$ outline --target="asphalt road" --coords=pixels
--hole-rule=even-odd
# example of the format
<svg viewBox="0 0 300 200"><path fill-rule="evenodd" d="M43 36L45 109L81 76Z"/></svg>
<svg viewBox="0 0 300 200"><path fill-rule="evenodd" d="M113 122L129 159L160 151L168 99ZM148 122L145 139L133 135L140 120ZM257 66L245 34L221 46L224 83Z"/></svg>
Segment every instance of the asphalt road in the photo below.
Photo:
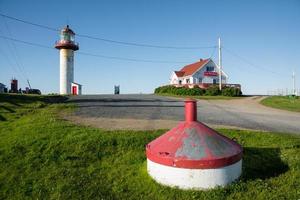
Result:
<svg viewBox="0 0 300 200"><path fill-rule="evenodd" d="M105 128L114 126L118 126L118 120L131 119L127 122L129 128L135 128L140 123L147 122L147 128L151 128L152 124L157 123L161 120L164 120L176 123L180 120L184 120L184 103L182 99L157 96L153 95L138 95L92 95L74 96L70 97L69 102L77 104L78 108L74 114L78 119L85 121L92 119L94 124L101 128L109 119L114 120L110 125L103 126ZM263 106L258 103L262 97L255 96L253 97L248 97L232 100L198 100L198 120L210 125L216 125L237 127L241 128L279 132L295 133L300 134L300 113L279 110ZM159 125L155 127L160 129Z"/></svg>

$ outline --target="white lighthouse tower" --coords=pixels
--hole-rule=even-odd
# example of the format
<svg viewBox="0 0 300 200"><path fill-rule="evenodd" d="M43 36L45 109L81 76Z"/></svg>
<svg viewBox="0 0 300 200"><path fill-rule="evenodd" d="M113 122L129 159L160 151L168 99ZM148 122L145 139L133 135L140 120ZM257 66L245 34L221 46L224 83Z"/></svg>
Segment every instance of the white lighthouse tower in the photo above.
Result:
<svg viewBox="0 0 300 200"><path fill-rule="evenodd" d="M60 31L60 40L56 42L55 48L60 50L60 94L64 95L65 94L71 94L74 92L71 90L72 84L74 81L74 51L78 50L79 48L78 43L75 43L75 34L69 27L69 25L68 25Z"/></svg>

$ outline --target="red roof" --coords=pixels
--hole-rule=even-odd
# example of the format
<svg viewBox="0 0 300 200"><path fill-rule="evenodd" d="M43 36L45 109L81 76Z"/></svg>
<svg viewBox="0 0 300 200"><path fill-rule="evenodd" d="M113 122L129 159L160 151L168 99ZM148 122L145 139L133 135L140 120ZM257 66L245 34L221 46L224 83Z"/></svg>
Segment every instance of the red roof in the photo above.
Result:
<svg viewBox="0 0 300 200"><path fill-rule="evenodd" d="M184 71L175 71L175 74L178 76L176 77L180 77L184 76Z"/></svg>
<svg viewBox="0 0 300 200"><path fill-rule="evenodd" d="M62 32L72 33L70 34L75 35L74 31L68 27L70 26L68 25L62 29L61 32L64 33Z"/></svg>
<svg viewBox="0 0 300 200"><path fill-rule="evenodd" d="M185 66L179 71L175 71L175 73L177 76L178 77L188 76L193 74L205 65L210 59L200 59L199 61Z"/></svg>

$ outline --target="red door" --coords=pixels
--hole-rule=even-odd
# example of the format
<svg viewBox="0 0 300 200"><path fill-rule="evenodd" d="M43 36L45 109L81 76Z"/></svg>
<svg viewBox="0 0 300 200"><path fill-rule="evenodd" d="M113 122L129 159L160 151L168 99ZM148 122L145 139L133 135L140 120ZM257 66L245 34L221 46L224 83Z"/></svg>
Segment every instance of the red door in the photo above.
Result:
<svg viewBox="0 0 300 200"><path fill-rule="evenodd" d="M77 87L76 86L72 86L72 93L73 95L77 95Z"/></svg>

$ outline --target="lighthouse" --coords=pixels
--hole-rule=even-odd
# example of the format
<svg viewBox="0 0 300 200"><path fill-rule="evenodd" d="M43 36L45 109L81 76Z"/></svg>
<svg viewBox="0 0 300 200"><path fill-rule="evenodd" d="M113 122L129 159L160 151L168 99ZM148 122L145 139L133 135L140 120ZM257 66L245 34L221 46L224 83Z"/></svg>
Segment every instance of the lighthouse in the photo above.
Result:
<svg viewBox="0 0 300 200"><path fill-rule="evenodd" d="M78 43L75 42L75 34L69 27L69 25L68 25L62 29L60 33L60 40L56 42L55 47L55 48L60 50L60 94L64 95L69 94L73 94L75 90L72 88L72 83L74 83L74 51L77 51L79 48ZM75 94L78 94L77 90Z"/></svg>

